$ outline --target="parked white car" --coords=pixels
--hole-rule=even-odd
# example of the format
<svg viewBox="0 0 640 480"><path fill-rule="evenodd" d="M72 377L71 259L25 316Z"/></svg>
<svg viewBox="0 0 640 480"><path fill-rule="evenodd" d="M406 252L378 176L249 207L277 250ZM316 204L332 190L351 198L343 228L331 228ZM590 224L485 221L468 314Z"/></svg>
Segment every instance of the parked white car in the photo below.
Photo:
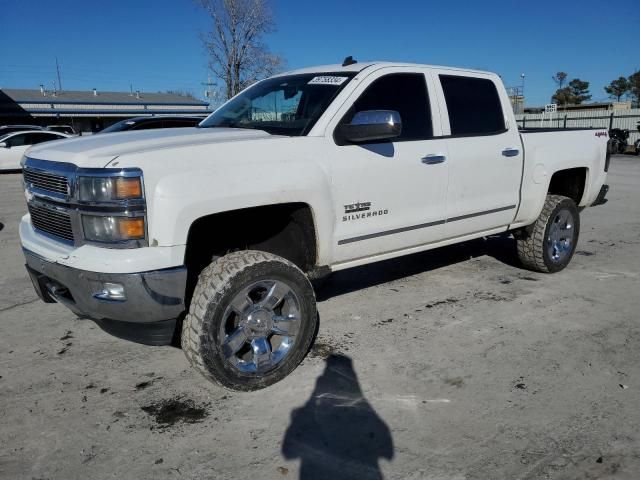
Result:
<svg viewBox="0 0 640 480"><path fill-rule="evenodd" d="M0 171L5 170L17 170L21 168L20 162L27 149L33 145L69 137L67 134L56 132L35 130L31 131L21 131L10 133L0 137Z"/></svg>
<svg viewBox="0 0 640 480"><path fill-rule="evenodd" d="M569 265L578 241L581 209L606 202L608 158L606 129L544 129L519 131L507 94L498 75L481 71L409 64L347 63L292 71L257 83L220 107L196 128L136 131L80 138L34 147L23 163L29 211L20 224L21 241L35 289L45 302L59 302L115 335L148 344L167 344L179 336L188 359L206 378L232 389L253 391L286 377L306 355L315 334L318 318L311 280L335 271L494 234L512 232L523 267L542 272L557 272Z"/></svg>
<svg viewBox="0 0 640 480"><path fill-rule="evenodd" d="M76 132L72 125L63 125L57 124L55 125L49 125L45 128L49 131L64 133L69 135L72 136L76 135Z"/></svg>

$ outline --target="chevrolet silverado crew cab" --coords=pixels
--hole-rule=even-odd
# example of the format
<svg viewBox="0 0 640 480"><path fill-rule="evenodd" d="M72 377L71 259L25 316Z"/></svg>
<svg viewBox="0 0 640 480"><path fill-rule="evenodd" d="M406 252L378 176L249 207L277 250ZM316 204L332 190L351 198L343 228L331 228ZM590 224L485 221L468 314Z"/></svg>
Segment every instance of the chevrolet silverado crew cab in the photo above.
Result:
<svg viewBox="0 0 640 480"><path fill-rule="evenodd" d="M46 302L59 302L112 334L146 344L160 345L179 340L190 363L208 379L232 389L251 390L268 386L289 374L307 354L318 324L312 281L335 271L494 234L513 232L523 266L541 272L557 272L568 266L578 242L581 209L605 202L608 163L606 130L519 130L507 94L497 74L478 71L412 64L349 63L296 70L258 82L221 106L197 127L126 132L64 140L31 148L22 161L28 212L21 221L20 234L28 271L39 296Z"/></svg>

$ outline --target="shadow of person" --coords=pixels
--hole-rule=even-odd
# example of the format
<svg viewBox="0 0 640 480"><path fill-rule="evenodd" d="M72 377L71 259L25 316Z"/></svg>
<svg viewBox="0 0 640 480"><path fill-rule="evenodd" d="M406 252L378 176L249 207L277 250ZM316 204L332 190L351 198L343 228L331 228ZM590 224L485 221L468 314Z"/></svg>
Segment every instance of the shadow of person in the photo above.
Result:
<svg viewBox="0 0 640 480"><path fill-rule="evenodd" d="M391 460L394 454L392 437L389 429L363 395L350 358L342 355L331 355L327 358L324 372L317 380L315 388L311 396L304 406L293 411L290 424L285 434L282 446L282 454L287 459L301 459L300 480L310 480L383 479L378 462L380 458Z"/></svg>

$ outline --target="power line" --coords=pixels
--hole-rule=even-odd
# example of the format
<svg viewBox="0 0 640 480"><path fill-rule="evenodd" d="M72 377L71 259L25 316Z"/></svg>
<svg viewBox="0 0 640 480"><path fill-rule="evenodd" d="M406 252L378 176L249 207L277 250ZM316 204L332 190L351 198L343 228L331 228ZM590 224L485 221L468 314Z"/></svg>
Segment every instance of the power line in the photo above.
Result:
<svg viewBox="0 0 640 480"><path fill-rule="evenodd" d="M205 96L209 101L211 104L212 92L212 88L210 87L214 87L218 85L216 84L218 83L212 82L211 75L209 75L206 83L201 83L201 85L208 87L205 91Z"/></svg>

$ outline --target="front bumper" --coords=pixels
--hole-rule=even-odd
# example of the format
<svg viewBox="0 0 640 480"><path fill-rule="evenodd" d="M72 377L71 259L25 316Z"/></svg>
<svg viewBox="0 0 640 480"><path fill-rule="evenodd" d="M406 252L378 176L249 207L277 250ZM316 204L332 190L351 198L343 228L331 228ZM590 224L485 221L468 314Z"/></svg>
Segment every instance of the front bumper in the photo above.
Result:
<svg viewBox="0 0 640 480"><path fill-rule="evenodd" d="M140 343L155 345L163 345L171 343L176 325L176 320L185 310L184 300L187 272L185 267L181 267L138 273L103 273L81 270L49 261L29 250L23 249L26 260L26 266L37 294L44 301L50 303L55 301L64 305L78 315L95 321L102 328L113 335ZM124 287L125 299L120 300L101 298L105 283L119 284Z"/></svg>

